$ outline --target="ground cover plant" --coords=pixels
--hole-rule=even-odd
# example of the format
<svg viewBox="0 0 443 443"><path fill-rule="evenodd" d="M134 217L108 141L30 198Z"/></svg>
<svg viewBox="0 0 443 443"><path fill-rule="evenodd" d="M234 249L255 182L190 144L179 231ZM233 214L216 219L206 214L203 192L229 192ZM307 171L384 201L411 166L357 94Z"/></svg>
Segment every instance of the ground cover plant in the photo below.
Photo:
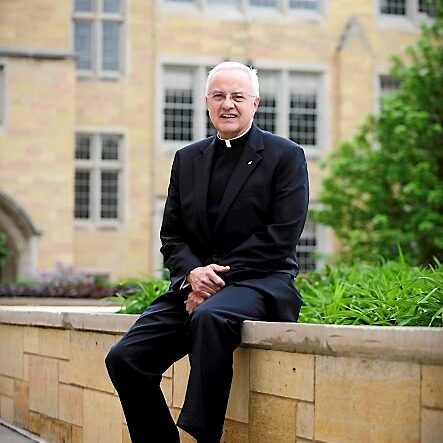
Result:
<svg viewBox="0 0 443 443"><path fill-rule="evenodd" d="M432 266L412 267L407 264L402 256L398 260L384 261L377 265L364 263L349 265L326 266L321 271L299 276L296 285L302 294L305 303L301 311L299 321L305 323L337 324L348 325L409 326L426 326L443 327L443 266L437 262Z"/></svg>
<svg viewBox="0 0 443 443"><path fill-rule="evenodd" d="M166 291L169 285L169 281L157 278L147 279L142 280L134 279L129 279L121 282L124 288L132 288L124 293L120 291L114 296L107 299L121 304L121 309L116 313L131 314L138 314L143 312L155 299Z"/></svg>
<svg viewBox="0 0 443 443"><path fill-rule="evenodd" d="M298 276L295 283L302 294L305 303L302 309L299 321L305 323L360 325L407 326L426 326L443 327L443 267L437 261L434 266L412 267L408 265L401 254L397 260L382 261L378 264L359 263L354 265L340 264L333 266L327 266L322 270ZM133 280L124 282L133 289L131 294L118 294L110 299L121 304L120 313L133 314L142 313L150 303L166 290L169 284L167 280L155 279Z"/></svg>

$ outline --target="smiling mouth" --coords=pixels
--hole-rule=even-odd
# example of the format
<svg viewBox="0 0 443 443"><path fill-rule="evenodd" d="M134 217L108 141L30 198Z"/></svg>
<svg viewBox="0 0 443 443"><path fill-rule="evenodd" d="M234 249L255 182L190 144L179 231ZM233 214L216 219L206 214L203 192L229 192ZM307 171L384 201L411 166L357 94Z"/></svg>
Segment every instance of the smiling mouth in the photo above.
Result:
<svg viewBox="0 0 443 443"><path fill-rule="evenodd" d="M228 119L236 118L238 116L234 114L223 114L222 113L221 118Z"/></svg>

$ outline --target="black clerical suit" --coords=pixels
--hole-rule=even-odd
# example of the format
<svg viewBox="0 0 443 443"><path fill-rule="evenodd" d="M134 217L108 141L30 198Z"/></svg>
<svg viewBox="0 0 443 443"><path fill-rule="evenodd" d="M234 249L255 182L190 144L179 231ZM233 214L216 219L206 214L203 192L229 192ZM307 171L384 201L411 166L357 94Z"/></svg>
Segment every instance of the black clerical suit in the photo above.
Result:
<svg viewBox="0 0 443 443"><path fill-rule="evenodd" d="M230 149L214 136L192 144L178 151L174 159L161 231L162 251L172 281L169 290L155 301L141 316L120 342L113 346L106 359L109 374L119 394L133 443L179 443L178 433L159 387L162 373L175 361L188 353L191 370L184 404L177 424L202 443L214 443L220 440L232 378L232 353L241 341L241 326L244 320L297 321L302 299L292 283L298 269L294 252L305 222L308 204L308 178L304 151L294 142L261 130L253 124L251 129L239 139L232 140ZM184 287L186 276L192 269L212 263L230 266L230 271L219 275L227 285L201 304L188 316L184 304L191 287Z"/></svg>

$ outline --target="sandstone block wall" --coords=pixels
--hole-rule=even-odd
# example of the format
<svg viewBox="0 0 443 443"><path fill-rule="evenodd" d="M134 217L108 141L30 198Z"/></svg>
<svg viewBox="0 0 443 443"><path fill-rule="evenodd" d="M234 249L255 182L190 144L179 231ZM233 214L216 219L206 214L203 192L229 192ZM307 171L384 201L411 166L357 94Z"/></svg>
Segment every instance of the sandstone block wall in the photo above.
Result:
<svg viewBox="0 0 443 443"><path fill-rule="evenodd" d="M437 344L442 343L443 331L429 328L376 328L375 333L365 328L263 323L258 322L245 324L243 345L234 354L234 378L224 429L222 443L365 443L441 443L443 439L443 352ZM37 434L52 443L130 443L128 430L117 395L107 375L103 360L109 349L135 320L135 316L71 312L48 307L26 312L26 308L0 307L0 418ZM189 368L188 360L184 357L165 372L161 386L173 416L177 417L183 404ZM182 443L195 443L187 434L181 433Z"/></svg>

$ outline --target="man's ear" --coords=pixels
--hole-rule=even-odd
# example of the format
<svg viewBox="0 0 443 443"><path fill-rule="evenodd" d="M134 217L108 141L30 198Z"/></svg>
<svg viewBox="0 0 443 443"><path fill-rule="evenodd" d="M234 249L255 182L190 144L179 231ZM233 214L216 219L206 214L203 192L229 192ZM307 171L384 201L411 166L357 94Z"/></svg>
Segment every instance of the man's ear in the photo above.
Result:
<svg viewBox="0 0 443 443"><path fill-rule="evenodd" d="M256 97L254 101L255 109L257 109L259 105L260 101L260 97Z"/></svg>

